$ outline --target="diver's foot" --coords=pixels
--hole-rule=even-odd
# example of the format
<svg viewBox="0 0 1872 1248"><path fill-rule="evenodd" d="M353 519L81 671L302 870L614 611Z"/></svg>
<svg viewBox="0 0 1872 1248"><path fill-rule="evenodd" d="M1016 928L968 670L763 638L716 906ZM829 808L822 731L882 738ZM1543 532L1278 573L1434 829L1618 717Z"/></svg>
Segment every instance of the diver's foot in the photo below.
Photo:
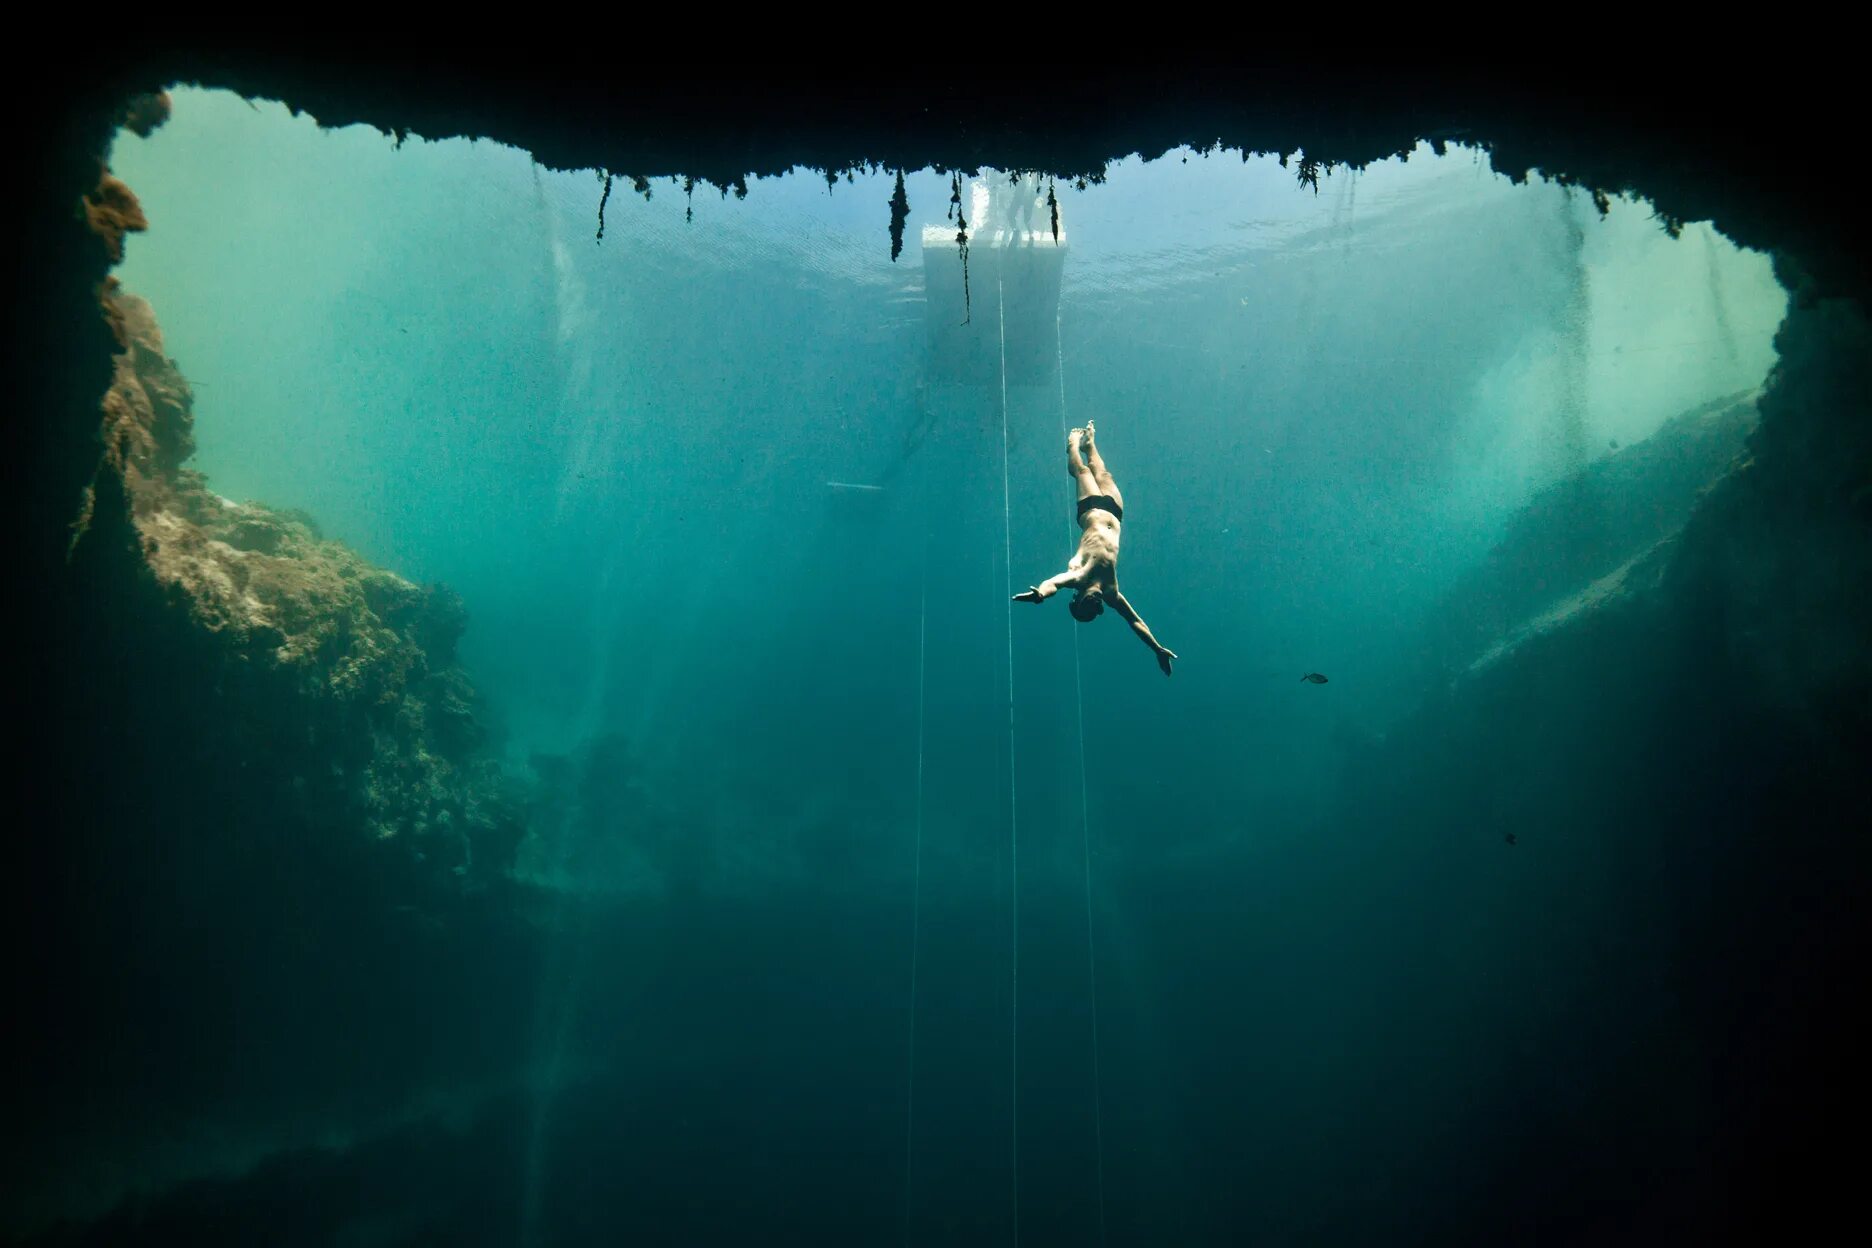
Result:
<svg viewBox="0 0 1872 1248"><path fill-rule="evenodd" d="M1095 423L1089 419L1083 431L1085 444L1089 445L1093 444L1095 437Z"/></svg>
<svg viewBox="0 0 1872 1248"><path fill-rule="evenodd" d="M1086 429L1075 427L1068 432L1067 439L1069 446L1077 446L1086 436Z"/></svg>

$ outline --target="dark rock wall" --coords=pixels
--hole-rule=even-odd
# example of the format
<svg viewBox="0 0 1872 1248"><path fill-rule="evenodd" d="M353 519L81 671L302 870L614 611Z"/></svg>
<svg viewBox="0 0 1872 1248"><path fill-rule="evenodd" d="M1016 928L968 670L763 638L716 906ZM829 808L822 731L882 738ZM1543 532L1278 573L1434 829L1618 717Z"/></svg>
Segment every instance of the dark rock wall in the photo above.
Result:
<svg viewBox="0 0 1872 1248"><path fill-rule="evenodd" d="M208 723L177 722L175 732L220 740L248 766L275 756L291 781L279 799L280 814L327 826L334 837L369 836L397 866L465 888L503 879L522 828L518 796L507 791L496 762L482 754L487 735L476 715L477 693L456 661L456 645L468 622L460 598L444 586L418 586L317 535L311 519L223 499L183 465L193 449L191 391L165 350L153 312L143 300L107 287L104 310L119 344L113 383L104 400L104 449L69 549L70 577L115 576L128 546L141 556L140 596L171 614L159 629L192 639L201 658L193 671L169 673L193 680L205 694Z"/></svg>
<svg viewBox="0 0 1872 1248"><path fill-rule="evenodd" d="M160 1184L331 1130L396 1114L411 1092L510 1078L524 1052L525 1028L507 1003L524 998L535 941L501 899L526 812L488 752L476 693L455 658L466 612L450 590L415 585L318 536L309 519L221 498L184 465L193 449L190 387L167 356L151 308L83 270L113 258L143 217L129 188L94 167L94 189L66 214L90 242L73 248L77 297L50 301L79 343L104 347L105 388L92 393L90 435L41 442L60 464L62 504L29 479L13 608L22 698L21 809L7 876L7 997L15 1051L0 1194L0 1238L60 1216L100 1213L140 1184ZM27 389L39 399L72 401L93 367Z"/></svg>
<svg viewBox="0 0 1872 1248"><path fill-rule="evenodd" d="M1856 990L1866 951L1866 922L1858 900L1872 871L1864 758L1872 733L1872 524L1866 503L1872 327L1849 300L1798 303L1777 337L1782 360L1760 398L1760 423L1744 459L1709 490L1683 527L1610 592L1449 684L1378 742L1348 752L1338 824L1391 887L1371 903L1406 929L1499 944L1503 993L1488 1008L1509 1010L1507 1068L1487 1094L1501 1115L1474 1124L1477 1154L1489 1160L1449 1238L1520 1243L1528 1210L1541 1210L1540 1242L1629 1242L1616 1234L1663 1242L1740 1242L1817 1232L1841 1214L1856 1160L1836 1147L1872 1107ZM1461 1009L1426 996L1412 1011L1452 1010L1449 1026L1461 1029Z"/></svg>

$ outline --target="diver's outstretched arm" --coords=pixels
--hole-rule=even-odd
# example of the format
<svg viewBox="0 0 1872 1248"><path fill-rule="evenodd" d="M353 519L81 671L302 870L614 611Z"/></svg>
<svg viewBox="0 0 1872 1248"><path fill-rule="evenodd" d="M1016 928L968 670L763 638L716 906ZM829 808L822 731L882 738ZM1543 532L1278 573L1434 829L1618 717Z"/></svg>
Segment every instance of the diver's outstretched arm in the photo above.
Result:
<svg viewBox="0 0 1872 1248"><path fill-rule="evenodd" d="M1062 588L1076 588L1081 582L1084 574L1080 571L1070 569L1026 590L1013 596L1014 601L1039 603L1054 595Z"/></svg>
<svg viewBox="0 0 1872 1248"><path fill-rule="evenodd" d="M1110 596L1117 613L1128 622L1133 630L1155 653L1160 667L1166 676L1171 675L1172 669L1171 664L1178 656L1155 639L1148 626L1122 594L1114 590Z"/></svg>

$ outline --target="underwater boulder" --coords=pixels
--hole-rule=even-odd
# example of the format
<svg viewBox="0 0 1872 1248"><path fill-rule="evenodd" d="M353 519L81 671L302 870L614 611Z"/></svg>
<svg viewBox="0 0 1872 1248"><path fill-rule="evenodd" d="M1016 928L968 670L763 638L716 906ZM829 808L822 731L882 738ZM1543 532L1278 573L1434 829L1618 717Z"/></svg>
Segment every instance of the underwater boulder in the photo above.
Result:
<svg viewBox="0 0 1872 1248"><path fill-rule="evenodd" d="M490 878L507 870L522 820L497 766L481 766L489 735L478 716L479 698L455 655L468 618L461 596L442 586L422 586L370 562L342 543L323 538L308 516L218 496L201 475L182 466L194 449L192 391L166 350L152 308L112 285L102 292L106 316L119 345L111 388L102 402L104 451L71 547L81 562L89 546L124 542L135 551L198 667L195 683L214 696L189 703L191 712L215 717L195 732L257 757L265 756L265 772L296 778L278 800L340 837L348 826L356 843L402 841L423 875L459 881L473 871ZM128 534L90 531L114 518ZM95 500L113 495L125 505L101 509Z"/></svg>

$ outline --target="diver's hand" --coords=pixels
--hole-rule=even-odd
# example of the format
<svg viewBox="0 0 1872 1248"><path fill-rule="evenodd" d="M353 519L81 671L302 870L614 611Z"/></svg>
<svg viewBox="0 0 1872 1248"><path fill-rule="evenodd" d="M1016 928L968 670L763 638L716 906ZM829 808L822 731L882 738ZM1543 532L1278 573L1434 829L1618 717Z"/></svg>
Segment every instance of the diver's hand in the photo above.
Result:
<svg viewBox="0 0 1872 1248"><path fill-rule="evenodd" d="M1030 586L1028 590L1013 596L1014 601L1038 603L1044 601L1046 596L1039 586Z"/></svg>
<svg viewBox="0 0 1872 1248"><path fill-rule="evenodd" d="M1170 676L1172 672L1172 663L1178 656L1167 648L1159 647L1156 652L1159 665L1166 676Z"/></svg>

